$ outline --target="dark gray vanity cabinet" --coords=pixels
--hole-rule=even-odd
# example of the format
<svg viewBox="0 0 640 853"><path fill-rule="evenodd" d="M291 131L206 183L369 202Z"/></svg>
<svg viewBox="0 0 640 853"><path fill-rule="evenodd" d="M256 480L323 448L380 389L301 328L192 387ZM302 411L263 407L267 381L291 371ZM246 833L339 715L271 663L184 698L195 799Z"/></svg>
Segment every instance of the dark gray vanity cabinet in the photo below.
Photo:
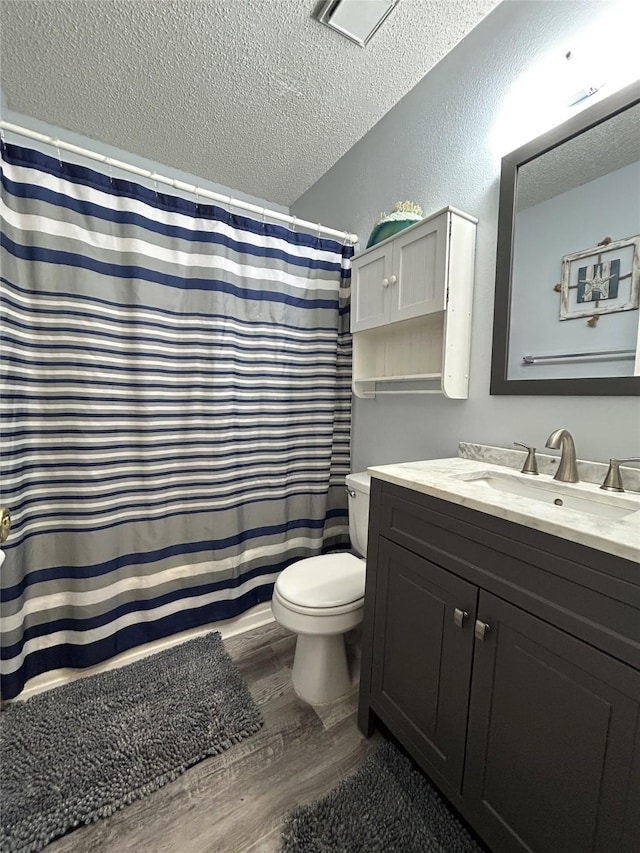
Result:
<svg viewBox="0 0 640 853"><path fill-rule="evenodd" d="M640 682L627 667L578 640L498 598L484 592L480 594L479 619L491 626L483 642L476 641L466 754L465 776L462 792L471 821L493 841L496 850L560 851L568 852L640 850L640 835L636 835L634 847L624 844L625 809L635 805L626 801L639 716Z"/></svg>
<svg viewBox="0 0 640 853"><path fill-rule="evenodd" d="M496 853L640 853L640 568L637 564L375 479L372 483L359 719L360 728L368 734L379 718Z"/></svg>
<svg viewBox="0 0 640 853"><path fill-rule="evenodd" d="M473 650L473 630L460 630L455 622L455 609L459 611L458 624L475 619L478 590L474 586L390 541L383 539L380 543L378 562L379 580L376 597L375 632L372 657L381 664L373 669L371 690L376 705L410 745L413 751L457 788L461 786Z"/></svg>

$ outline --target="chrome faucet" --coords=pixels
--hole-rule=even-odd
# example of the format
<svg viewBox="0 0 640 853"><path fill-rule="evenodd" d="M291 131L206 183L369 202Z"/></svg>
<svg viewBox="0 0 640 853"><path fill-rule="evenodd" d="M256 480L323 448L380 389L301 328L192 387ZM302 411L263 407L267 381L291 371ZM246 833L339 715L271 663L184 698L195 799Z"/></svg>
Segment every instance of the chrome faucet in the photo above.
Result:
<svg viewBox="0 0 640 853"><path fill-rule="evenodd" d="M547 440L545 446L552 449L561 449L561 454L560 463L554 477L555 480L574 483L579 482L579 478L576 459L576 452L573 438L568 430L562 428L554 431Z"/></svg>

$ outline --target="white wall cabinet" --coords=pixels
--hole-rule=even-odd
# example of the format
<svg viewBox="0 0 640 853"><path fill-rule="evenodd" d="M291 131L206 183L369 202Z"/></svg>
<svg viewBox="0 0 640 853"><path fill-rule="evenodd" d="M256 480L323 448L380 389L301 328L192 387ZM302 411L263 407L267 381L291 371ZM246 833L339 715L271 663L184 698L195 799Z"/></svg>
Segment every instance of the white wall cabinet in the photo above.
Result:
<svg viewBox="0 0 640 853"><path fill-rule="evenodd" d="M351 331L353 335L353 389L356 396L370 398L379 393L443 393L448 397L462 399L468 396L469 361L476 219L450 206L377 245L354 256L352 266Z"/></svg>

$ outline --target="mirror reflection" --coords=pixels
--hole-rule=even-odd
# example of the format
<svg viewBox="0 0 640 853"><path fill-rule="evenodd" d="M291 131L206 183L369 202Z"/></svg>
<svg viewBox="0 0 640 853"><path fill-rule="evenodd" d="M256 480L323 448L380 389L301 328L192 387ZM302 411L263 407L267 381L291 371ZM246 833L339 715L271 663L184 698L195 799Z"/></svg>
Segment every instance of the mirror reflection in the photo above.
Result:
<svg viewBox="0 0 640 853"><path fill-rule="evenodd" d="M640 374L639 351L640 203L640 105L636 105L517 167L513 225L507 380L528 380L635 376Z"/></svg>

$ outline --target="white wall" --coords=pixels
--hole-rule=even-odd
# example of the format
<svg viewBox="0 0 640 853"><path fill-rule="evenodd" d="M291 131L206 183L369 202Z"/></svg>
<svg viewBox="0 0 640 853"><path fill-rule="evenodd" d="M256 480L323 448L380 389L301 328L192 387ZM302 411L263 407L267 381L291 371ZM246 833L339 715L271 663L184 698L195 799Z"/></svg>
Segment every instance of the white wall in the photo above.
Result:
<svg viewBox="0 0 640 853"><path fill-rule="evenodd" d="M359 233L363 247L381 211L389 211L395 201L408 199L421 204L426 215L450 203L478 217L470 395L468 401L451 401L437 395L394 396L355 401L352 443L353 468L358 471L372 464L455 455L460 440L507 446L515 439L541 447L553 429L564 426L574 434L579 458L606 461L609 456L640 455L640 406L636 398L610 397L489 396L500 158L523 143L525 128L532 138L549 126L536 126L527 113L528 104L511 100L513 84L550 53L561 63L577 35L596 21L610 3L520 1L502 3L456 47L424 79L292 207L292 214ZM559 81L550 79L547 92L538 90L538 98L552 97Z"/></svg>

